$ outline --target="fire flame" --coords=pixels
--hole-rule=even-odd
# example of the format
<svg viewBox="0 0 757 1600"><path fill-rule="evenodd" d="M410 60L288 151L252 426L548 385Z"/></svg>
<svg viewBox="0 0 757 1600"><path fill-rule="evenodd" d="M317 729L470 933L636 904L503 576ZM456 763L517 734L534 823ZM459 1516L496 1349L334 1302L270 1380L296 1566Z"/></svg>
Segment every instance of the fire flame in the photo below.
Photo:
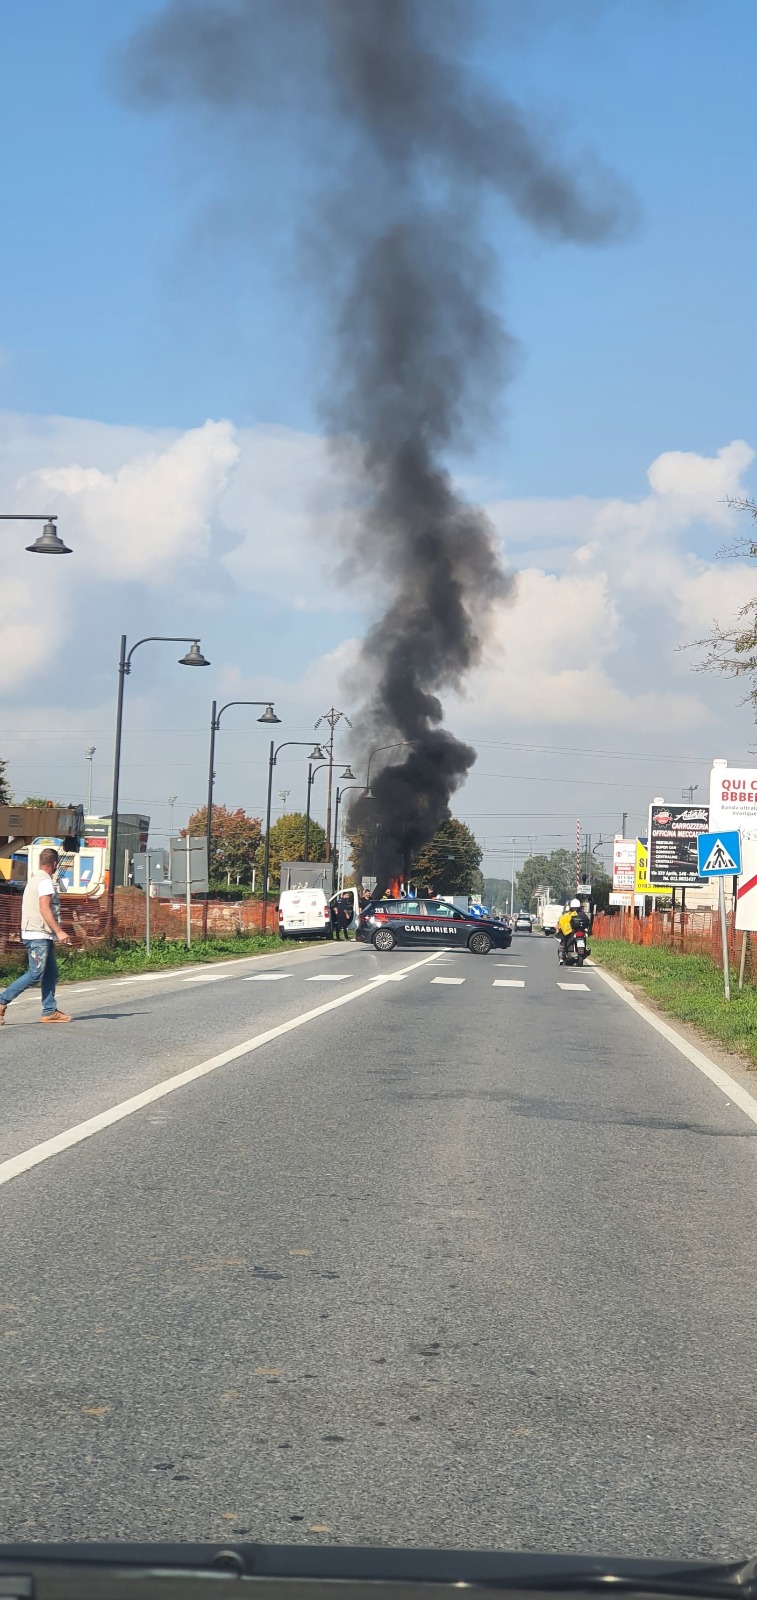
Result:
<svg viewBox="0 0 757 1600"><path fill-rule="evenodd" d="M402 880L398 875L388 883L385 893L387 897L396 898L400 898L402 894Z"/></svg>

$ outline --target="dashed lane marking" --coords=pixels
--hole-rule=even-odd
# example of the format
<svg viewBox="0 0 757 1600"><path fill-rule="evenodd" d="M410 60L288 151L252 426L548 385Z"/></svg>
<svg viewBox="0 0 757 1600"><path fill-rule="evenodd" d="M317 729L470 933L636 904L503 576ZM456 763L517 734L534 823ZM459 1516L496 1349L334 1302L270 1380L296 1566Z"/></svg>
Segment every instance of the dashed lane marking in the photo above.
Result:
<svg viewBox="0 0 757 1600"><path fill-rule="evenodd" d="M329 973L327 974L318 974L310 976L306 981L315 982L336 982L343 981L354 976L351 974L340 973L334 974Z"/></svg>
<svg viewBox="0 0 757 1600"><path fill-rule="evenodd" d="M460 985L467 981L463 978L451 977L434 977L431 981L432 984L453 985Z"/></svg>
<svg viewBox="0 0 757 1600"><path fill-rule="evenodd" d="M260 973L244 977L242 981L261 982L273 982L288 979L294 975L290 973Z"/></svg>
<svg viewBox="0 0 757 1600"><path fill-rule="evenodd" d="M580 992L578 991L590 992L589 985L579 982L571 982L567 983L558 981L557 985L561 990L569 992Z"/></svg>
<svg viewBox="0 0 757 1600"><path fill-rule="evenodd" d="M232 975L225 973L204 973L200 974L194 974L183 978L183 982L196 984L205 983L212 983L228 979Z"/></svg>
<svg viewBox="0 0 757 1600"><path fill-rule="evenodd" d="M492 986L497 987L510 987L525 988L525 980L500 980L493 980Z"/></svg>
<svg viewBox="0 0 757 1600"><path fill-rule="evenodd" d="M97 1114L0 1163L0 1186L90 1138L161 1099L239 1059L244 1057L334 1011L355 1003L359 998L376 993L375 985L371 982L239 1043L239 1044ZM403 970L410 973L428 964L434 958L427 955Z"/></svg>

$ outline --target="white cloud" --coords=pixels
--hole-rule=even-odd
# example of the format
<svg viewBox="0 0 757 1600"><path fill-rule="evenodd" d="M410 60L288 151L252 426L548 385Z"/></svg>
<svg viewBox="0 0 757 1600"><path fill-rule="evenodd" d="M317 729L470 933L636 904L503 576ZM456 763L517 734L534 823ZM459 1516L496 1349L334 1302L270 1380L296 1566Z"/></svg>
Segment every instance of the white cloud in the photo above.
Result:
<svg viewBox="0 0 757 1600"><path fill-rule="evenodd" d="M187 431L162 448L139 454L115 470L105 471L98 466L77 464L40 468L32 480L39 498L54 500L71 531L71 543L78 537L80 554L99 575L111 581L138 579L147 586L161 585L174 564L191 565L209 554L213 521L220 498L239 459L239 447L230 422L207 422L202 427Z"/></svg>

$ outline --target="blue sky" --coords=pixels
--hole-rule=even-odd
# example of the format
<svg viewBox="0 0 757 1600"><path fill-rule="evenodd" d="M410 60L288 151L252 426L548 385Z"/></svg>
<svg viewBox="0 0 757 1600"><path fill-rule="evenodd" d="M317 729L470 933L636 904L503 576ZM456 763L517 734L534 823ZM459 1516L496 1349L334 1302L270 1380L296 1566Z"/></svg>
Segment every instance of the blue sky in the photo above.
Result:
<svg viewBox="0 0 757 1600"><path fill-rule="evenodd" d="M757 56L757 8L746 0L622 0L606 4L531 7L532 23L518 44L501 41L494 3L484 53L488 71L551 123L558 146L596 152L634 190L640 218L632 238L598 250L545 247L504 216L492 217L503 315L521 346L520 368L505 398L500 427L461 468L489 502L525 508L508 549L513 560L562 577L582 534L531 537L541 503L550 502L555 527L571 524L575 497L637 505L647 494L650 463L673 452L711 459L733 439L757 445L753 367L757 241L753 88ZM112 52L156 6L150 1L36 0L4 9L0 24L5 81L0 113L4 238L0 261L0 410L34 419L22 472L12 423L4 434L3 493L31 494L29 474L74 465L106 472L214 419L228 419L244 443L262 429L290 430L297 441L319 432L314 401L322 359L317 326L288 258L292 232L283 194L271 211L266 196L286 183L292 149L282 144L281 165L250 176L245 192L253 217L229 210L222 146L174 115L137 113L123 106L113 88ZM300 689L317 659L348 649L366 614L364 599L333 582L294 602L286 570L257 587L220 567L240 527L241 510L228 522L224 467L216 462L205 516L212 535L201 570L188 578L173 564L157 588L140 569L115 592L105 569L87 579L97 600L77 622L75 651L65 637L13 685L5 747L17 761L14 729L33 722L54 681L61 708L80 707L106 748L119 631L186 631L176 624L193 604L225 679L275 683L284 699L291 690L293 727L313 726ZM704 719L672 739L677 748L706 756L720 737L742 755L755 736L733 686L689 679L673 648L692 633L654 610L658 597L652 551L647 606L641 590L623 614L605 666L612 681L628 691L636 671L700 698ZM621 733L563 702L556 713L534 710L533 743L595 747L672 748L656 721ZM710 561L724 534L711 500L675 523L680 558ZM168 665L155 659L143 726L161 728L159 697L174 693ZM529 740L504 699L495 728L489 715L478 735ZM136 746L132 790L156 815L165 776L137 776ZM248 803L242 755L225 773L229 801ZM82 427L49 451L50 418L81 419ZM483 778L465 791L471 817L487 810ZM73 783L85 725L62 769ZM344 692L323 665L325 703ZM600 812L597 787L582 792L582 810ZM178 699L188 732L201 712ZM31 787L31 761L18 767L18 788ZM751 467L745 461L736 476L748 491ZM192 766L186 801L202 787ZM63 497L73 527L81 504ZM462 718L476 731L475 705Z"/></svg>

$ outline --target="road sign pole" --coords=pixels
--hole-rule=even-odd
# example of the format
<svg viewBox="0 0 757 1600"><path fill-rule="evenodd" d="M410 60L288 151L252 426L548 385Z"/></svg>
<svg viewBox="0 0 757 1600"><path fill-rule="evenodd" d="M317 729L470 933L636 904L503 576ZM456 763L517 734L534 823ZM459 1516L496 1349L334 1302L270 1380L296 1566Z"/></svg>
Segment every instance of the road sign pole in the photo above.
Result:
<svg viewBox="0 0 757 1600"><path fill-rule="evenodd" d="M150 952L150 854L148 850L146 853L145 894L145 939L146 955L149 960Z"/></svg>
<svg viewBox="0 0 757 1600"><path fill-rule="evenodd" d="M730 973L728 947L726 910L724 884L723 875L718 880L720 917L722 941L724 988L726 1001L730 1001Z"/></svg>
<svg viewBox="0 0 757 1600"><path fill-rule="evenodd" d="M739 979L739 991L743 990L745 974L745 969L748 938L748 933L744 931L742 937L742 942Z"/></svg>
<svg viewBox="0 0 757 1600"><path fill-rule="evenodd" d="M187 827L187 950L192 949L192 846L189 841L189 827Z"/></svg>

